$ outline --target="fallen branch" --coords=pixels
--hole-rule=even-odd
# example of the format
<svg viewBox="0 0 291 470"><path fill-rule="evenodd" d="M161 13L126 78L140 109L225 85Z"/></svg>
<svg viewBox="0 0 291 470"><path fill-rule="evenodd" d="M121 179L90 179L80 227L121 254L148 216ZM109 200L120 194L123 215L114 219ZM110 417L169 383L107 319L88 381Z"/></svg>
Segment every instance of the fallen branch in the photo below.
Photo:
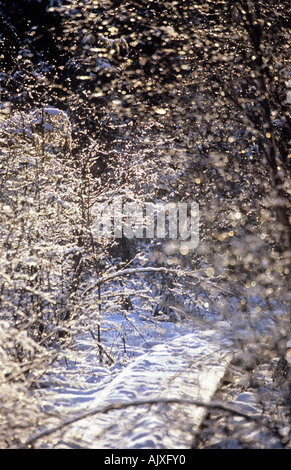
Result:
<svg viewBox="0 0 291 470"><path fill-rule="evenodd" d="M127 403L110 404L103 407L94 408L67 419L55 426L44 430L37 433L32 436L21 445L16 448L29 448L38 440L44 437L52 434L72 424L97 414L105 414L111 411L126 409L132 407L163 404L174 404L195 406L202 407L209 409L219 409L242 417L248 420L257 422L265 426L270 427L270 422L266 417L253 414L249 414L242 411L237 408L225 405L219 402L212 402L208 403L198 400L193 400L173 398L155 398L151 399L138 400Z"/></svg>

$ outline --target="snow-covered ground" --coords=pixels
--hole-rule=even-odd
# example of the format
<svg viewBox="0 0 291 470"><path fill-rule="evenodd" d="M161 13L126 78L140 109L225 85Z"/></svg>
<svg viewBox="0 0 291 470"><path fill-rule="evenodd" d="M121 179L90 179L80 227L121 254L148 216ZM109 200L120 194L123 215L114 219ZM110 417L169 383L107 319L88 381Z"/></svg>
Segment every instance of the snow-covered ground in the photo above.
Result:
<svg viewBox="0 0 291 470"><path fill-rule="evenodd" d="M106 449L170 449L189 448L195 431L200 424L205 414L204 408L179 403L135 406L103 413L98 411L111 404L127 404L142 400L167 399L196 400L210 401L224 374L226 366L232 358L231 342L215 327L198 320L190 322L176 323L155 321L132 315L130 324L125 318L113 314L102 327L109 332L118 323L120 328L126 330L126 354L124 342L116 338L115 350L119 350L119 359L112 365L106 367L100 364L95 344L91 335L80 338L78 343L77 360L61 367L52 378L54 385L45 392L44 403L53 403L53 411L61 416L66 415L66 419L92 411L92 415L76 421L63 427L60 433L52 433L43 440L39 439L38 446L42 447L73 448L78 447Z"/></svg>

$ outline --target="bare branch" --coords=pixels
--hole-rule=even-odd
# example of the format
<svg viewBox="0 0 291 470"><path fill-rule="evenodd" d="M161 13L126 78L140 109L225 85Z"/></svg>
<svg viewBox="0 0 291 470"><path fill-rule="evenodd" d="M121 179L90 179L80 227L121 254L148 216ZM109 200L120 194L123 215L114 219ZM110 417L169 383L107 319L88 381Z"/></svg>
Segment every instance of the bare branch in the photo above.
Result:
<svg viewBox="0 0 291 470"><path fill-rule="evenodd" d="M134 268L121 270L113 273L107 276L105 276L101 278L96 282L94 286L89 288L84 291L84 295L88 294L97 287L107 282L116 278L126 276L124 275L129 275L145 273L152 272L150 273L162 272L167 273L168 271L166 268L162 267L158 268L152 267L145 267L143 268Z"/></svg>
<svg viewBox="0 0 291 470"><path fill-rule="evenodd" d="M260 416L246 413L235 407L224 405L223 403L217 402L206 403L200 400L192 400L172 398L155 398L151 399L138 400L127 403L122 403L110 404L100 408L101 407L94 408L67 419L55 426L39 432L32 436L17 448L25 448L30 447L38 440L42 438L55 433L77 422L98 414L105 414L109 412L135 407L150 405L148 406L156 405L173 404L203 407L209 409L219 409L236 415L244 418L248 420L257 422L265 426L270 427L271 424L268 419L263 416Z"/></svg>

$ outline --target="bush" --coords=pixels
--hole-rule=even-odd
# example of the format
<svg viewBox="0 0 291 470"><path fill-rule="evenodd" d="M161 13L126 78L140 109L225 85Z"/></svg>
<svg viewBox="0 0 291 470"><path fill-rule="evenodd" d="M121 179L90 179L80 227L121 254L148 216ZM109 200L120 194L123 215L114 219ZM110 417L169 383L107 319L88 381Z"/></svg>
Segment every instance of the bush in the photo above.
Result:
<svg viewBox="0 0 291 470"><path fill-rule="evenodd" d="M287 155L290 123L286 84L289 75L286 42L289 21L285 2L197 2L193 5L182 2L128 2L125 9L121 1L98 4L71 0L67 2L33 2L41 16L32 15L31 2L23 2L23 21L15 13L15 5L1 10L3 27L1 42L3 47L1 80L0 155L0 296L1 310L0 355L4 366L1 372L3 419L1 426L4 447L10 447L19 441L19 432L31 433L39 424L37 397L30 401L28 393L41 383L52 362L74 354L74 340L81 334L95 331L101 361L114 361L114 346L110 352L102 342L101 327L103 316L118 312L126 318L131 309L141 314L186 322L196 317L224 319L234 331L234 346L243 348L240 360L247 370L251 355L257 361L266 361L275 354L286 362L285 349L290 333L290 160ZM136 204L197 201L200 208L200 242L194 253L185 254L161 240L135 239L93 239L94 204L110 200L114 195ZM143 277L142 268L154 268L149 279ZM267 352L261 346L267 336L270 348ZM50 420L44 411L41 420Z"/></svg>

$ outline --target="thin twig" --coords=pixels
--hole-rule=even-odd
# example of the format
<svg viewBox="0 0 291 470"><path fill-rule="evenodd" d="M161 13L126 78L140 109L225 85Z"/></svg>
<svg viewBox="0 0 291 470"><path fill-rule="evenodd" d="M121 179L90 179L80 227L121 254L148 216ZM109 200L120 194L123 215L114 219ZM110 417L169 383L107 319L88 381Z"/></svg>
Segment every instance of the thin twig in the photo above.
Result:
<svg viewBox="0 0 291 470"><path fill-rule="evenodd" d="M98 340L96 340L95 336L91 328L89 328L89 331L92 337L96 343L99 349L99 354L101 358L102 356L102 352L104 352L104 353L112 365L113 363L114 365L114 359L106 350L100 341L100 332L98 328ZM101 326L99 325L98 325L99 327Z"/></svg>

